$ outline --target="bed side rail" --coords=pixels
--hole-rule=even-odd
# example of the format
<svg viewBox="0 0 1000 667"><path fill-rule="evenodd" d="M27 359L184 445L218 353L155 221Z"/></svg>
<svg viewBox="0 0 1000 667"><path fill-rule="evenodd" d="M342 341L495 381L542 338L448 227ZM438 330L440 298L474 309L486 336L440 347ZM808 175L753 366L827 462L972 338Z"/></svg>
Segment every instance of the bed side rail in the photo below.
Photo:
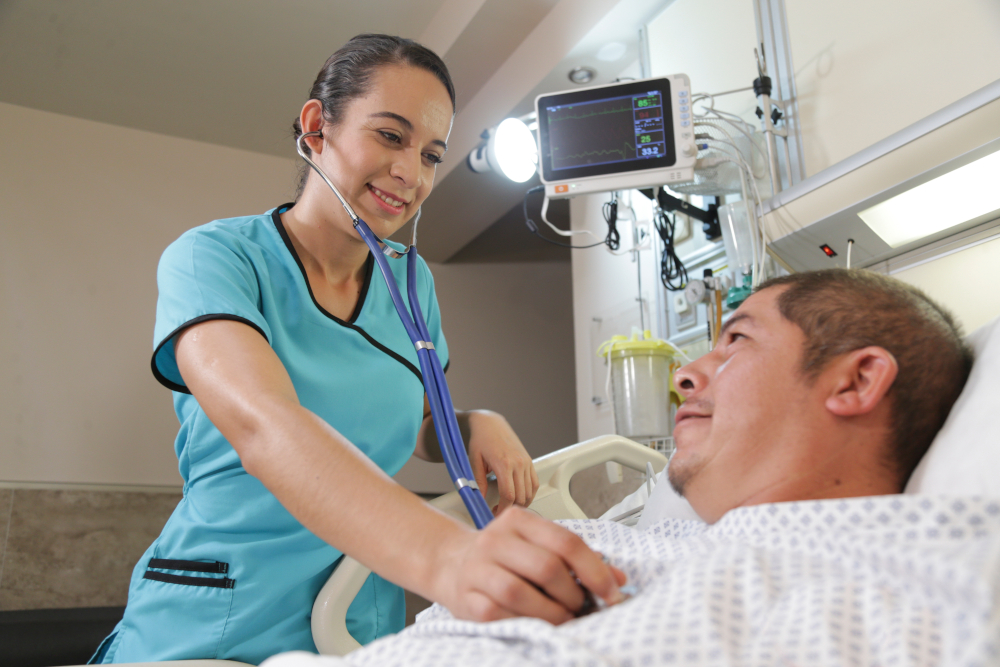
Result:
<svg viewBox="0 0 1000 667"><path fill-rule="evenodd" d="M548 519L583 519L587 518L569 493L570 480L577 472L599 464L612 461L641 472L645 472L647 462L651 463L655 472L660 472L667 463L666 457L652 449L617 435L606 435L572 445L534 460L539 480L539 489L529 509ZM361 646L346 629L346 614L349 606L372 571L346 555L318 595L313 607L312 620L313 637L320 654L343 656ZM430 501L433 506L472 526L472 522L457 492L451 492ZM491 507L497 503L498 495L495 482L490 482L486 500Z"/></svg>

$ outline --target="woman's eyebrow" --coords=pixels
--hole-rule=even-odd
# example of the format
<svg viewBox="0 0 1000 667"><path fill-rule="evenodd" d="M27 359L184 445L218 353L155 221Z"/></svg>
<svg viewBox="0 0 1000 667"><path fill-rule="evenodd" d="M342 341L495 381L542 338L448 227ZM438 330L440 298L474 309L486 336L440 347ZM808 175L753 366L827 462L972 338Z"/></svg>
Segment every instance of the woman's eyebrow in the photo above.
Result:
<svg viewBox="0 0 1000 667"><path fill-rule="evenodd" d="M403 116L389 111L383 111L370 114L369 118L389 118L397 121L408 131L412 131L414 128L412 122ZM431 143L441 146L446 152L448 148L447 143L438 139L434 139Z"/></svg>

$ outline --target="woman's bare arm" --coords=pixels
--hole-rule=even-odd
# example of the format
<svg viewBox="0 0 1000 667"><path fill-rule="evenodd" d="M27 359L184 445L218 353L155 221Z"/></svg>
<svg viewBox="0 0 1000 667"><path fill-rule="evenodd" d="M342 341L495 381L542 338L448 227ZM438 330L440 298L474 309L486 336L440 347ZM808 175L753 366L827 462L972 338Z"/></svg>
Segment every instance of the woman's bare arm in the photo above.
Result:
<svg viewBox="0 0 1000 667"><path fill-rule="evenodd" d="M574 575L596 594L612 604L620 598L621 575L607 566L575 535L526 511L508 511L483 531L474 531L436 510L395 483L348 440L314 414L301 406L286 370L262 336L247 325L229 320L212 320L192 326L180 334L175 345L178 366L186 384L207 415L236 450L246 470L264 484L293 516L319 537L391 581L444 605L459 617L484 620L523 615L539 617L554 623L566 621L584 601Z"/></svg>

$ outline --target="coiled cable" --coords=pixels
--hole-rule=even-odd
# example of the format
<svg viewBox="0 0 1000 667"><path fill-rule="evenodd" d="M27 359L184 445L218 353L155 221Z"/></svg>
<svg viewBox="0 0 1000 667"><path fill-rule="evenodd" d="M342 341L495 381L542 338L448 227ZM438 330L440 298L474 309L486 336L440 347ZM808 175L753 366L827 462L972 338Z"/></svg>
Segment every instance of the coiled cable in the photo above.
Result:
<svg viewBox="0 0 1000 667"><path fill-rule="evenodd" d="M663 245L660 276L664 287L669 291L682 291L686 285L688 277L686 268L676 253L674 240L676 228L676 215L671 216L658 206L654 208L653 224Z"/></svg>

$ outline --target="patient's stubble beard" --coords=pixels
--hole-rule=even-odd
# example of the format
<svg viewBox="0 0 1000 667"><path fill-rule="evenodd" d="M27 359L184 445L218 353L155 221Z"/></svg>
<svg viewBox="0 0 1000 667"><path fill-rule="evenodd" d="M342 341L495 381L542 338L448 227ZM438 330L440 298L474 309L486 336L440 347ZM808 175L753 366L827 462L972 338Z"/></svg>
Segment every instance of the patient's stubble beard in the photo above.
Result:
<svg viewBox="0 0 1000 667"><path fill-rule="evenodd" d="M674 465L675 461L672 461L668 468L668 481L677 494L684 496L684 488L697 471L700 466L694 465Z"/></svg>

